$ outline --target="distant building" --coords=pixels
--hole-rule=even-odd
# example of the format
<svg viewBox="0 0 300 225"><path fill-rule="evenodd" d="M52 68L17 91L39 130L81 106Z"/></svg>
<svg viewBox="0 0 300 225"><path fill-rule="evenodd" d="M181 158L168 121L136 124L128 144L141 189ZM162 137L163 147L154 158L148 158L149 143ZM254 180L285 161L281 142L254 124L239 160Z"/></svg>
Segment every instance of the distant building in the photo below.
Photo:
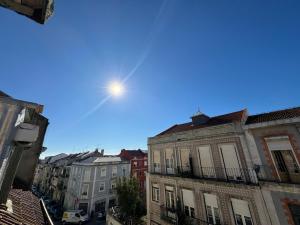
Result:
<svg viewBox="0 0 300 225"><path fill-rule="evenodd" d="M69 181L64 204L65 209L82 209L89 213L106 212L108 209L116 204L116 191L117 179L123 177L130 177L130 162L115 156L106 156L102 157L91 157L85 160L78 162L74 162L71 166Z"/></svg>
<svg viewBox="0 0 300 225"><path fill-rule="evenodd" d="M137 150L128 150L122 149L120 154L119 155L120 157L130 161L131 165L131 176L136 177L140 188L140 192L144 195L146 190L146 173L148 170L148 157L146 152L139 149Z"/></svg>
<svg viewBox="0 0 300 225"><path fill-rule="evenodd" d="M47 213L47 211L42 202L31 193L31 185L33 181L35 168L37 164L40 153L44 150L43 145L43 141L48 124L48 120L42 116L43 106L38 104L15 99L0 91L0 224L9 224L13 225L20 224L31 224L35 225L42 224L52 224L51 220Z"/></svg>
<svg viewBox="0 0 300 225"><path fill-rule="evenodd" d="M48 196L48 197L62 206L64 205L65 194L67 190L67 186L69 181L70 168L72 163L81 161L87 159L91 157L98 157L103 156L104 152L103 149L100 153L97 148L95 151L87 152L72 154L68 155L63 153L53 156L46 157L44 160L41 160L36 170L35 181L35 185L39 191Z"/></svg>

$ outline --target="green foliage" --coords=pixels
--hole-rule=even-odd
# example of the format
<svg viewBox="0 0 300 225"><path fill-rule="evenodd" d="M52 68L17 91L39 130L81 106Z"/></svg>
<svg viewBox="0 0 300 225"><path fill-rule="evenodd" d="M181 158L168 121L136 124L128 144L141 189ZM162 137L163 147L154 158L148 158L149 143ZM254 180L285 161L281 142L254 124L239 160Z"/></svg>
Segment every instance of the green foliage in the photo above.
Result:
<svg viewBox="0 0 300 225"><path fill-rule="evenodd" d="M118 203L120 207L120 211L124 220L125 225L126 224L130 224L131 220L133 224L139 224L139 222L138 222L143 214L144 214L143 205L139 195L139 188L137 180L134 178L127 178L123 177L125 178L120 179L117 184L117 188Z"/></svg>

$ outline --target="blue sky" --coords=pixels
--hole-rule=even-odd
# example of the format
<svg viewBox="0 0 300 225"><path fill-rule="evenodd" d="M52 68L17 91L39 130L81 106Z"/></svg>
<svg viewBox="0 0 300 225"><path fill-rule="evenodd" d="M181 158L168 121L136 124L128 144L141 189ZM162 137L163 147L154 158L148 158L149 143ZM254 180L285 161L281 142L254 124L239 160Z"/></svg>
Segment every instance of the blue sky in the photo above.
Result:
<svg viewBox="0 0 300 225"><path fill-rule="evenodd" d="M48 147L46 155L64 152L78 152L97 147L105 149L106 153L117 153L122 148L147 148L147 138L160 132L174 124L189 121L189 117L199 109L210 116L247 108L252 114L300 105L300 12L300 1L228 1L172 0L168 1L156 0L147 1L137 0L95 0L70 2L56 0L55 15L43 26L6 9L0 9L1 28L0 33L1 46L0 53L0 89L17 98L39 103L45 106L44 115L49 118L50 123L44 145ZM118 79L122 80L127 77L125 95L118 99L112 98L87 117L83 117L107 96L105 86L112 80Z"/></svg>

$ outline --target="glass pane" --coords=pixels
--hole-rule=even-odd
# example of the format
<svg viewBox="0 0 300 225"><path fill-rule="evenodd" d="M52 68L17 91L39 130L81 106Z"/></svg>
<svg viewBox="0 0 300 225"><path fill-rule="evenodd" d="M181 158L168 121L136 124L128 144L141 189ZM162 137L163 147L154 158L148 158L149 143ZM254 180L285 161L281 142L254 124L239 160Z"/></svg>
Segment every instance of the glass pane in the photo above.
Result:
<svg viewBox="0 0 300 225"><path fill-rule="evenodd" d="M211 224L215 223L214 222L212 213L212 209L211 206L206 206L207 212L208 222Z"/></svg>
<svg viewBox="0 0 300 225"><path fill-rule="evenodd" d="M189 216L189 207L188 206L184 206L184 211L186 216Z"/></svg>
<svg viewBox="0 0 300 225"><path fill-rule="evenodd" d="M242 216L238 214L235 214L236 224L239 225L243 225Z"/></svg>
<svg viewBox="0 0 300 225"><path fill-rule="evenodd" d="M195 218L195 209L191 207L190 208L191 217L194 218Z"/></svg>
<svg viewBox="0 0 300 225"><path fill-rule="evenodd" d="M252 225L252 221L250 217L244 216L245 221L246 225Z"/></svg>
<svg viewBox="0 0 300 225"><path fill-rule="evenodd" d="M220 225L221 224L219 212L218 208L213 207L215 208L213 208L214 210L215 224L218 225Z"/></svg>

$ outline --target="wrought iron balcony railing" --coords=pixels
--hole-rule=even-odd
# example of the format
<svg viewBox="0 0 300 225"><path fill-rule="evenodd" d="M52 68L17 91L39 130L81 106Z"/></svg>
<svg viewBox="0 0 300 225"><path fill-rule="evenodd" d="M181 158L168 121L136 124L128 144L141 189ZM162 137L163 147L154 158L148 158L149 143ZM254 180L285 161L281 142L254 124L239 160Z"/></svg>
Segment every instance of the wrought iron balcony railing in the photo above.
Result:
<svg viewBox="0 0 300 225"><path fill-rule="evenodd" d="M262 165L255 165L254 168L237 168L215 167L201 167L197 168L197 173L194 172L193 167L189 166L174 168L167 168L164 170L159 171L151 170L151 174L158 174L170 176L174 176L186 178L198 179L202 179L231 182L236 183L258 184L259 181L273 182L280 183L287 183L300 184L300 170L294 165L287 165L285 170L278 168L274 166L273 167Z"/></svg>
<svg viewBox="0 0 300 225"><path fill-rule="evenodd" d="M257 175L255 170L250 168L236 168L214 167L200 167L200 171L197 173L195 173L192 167L187 166L185 167L179 167L175 169L169 168L163 173L164 172L156 173L154 172L156 171L151 171L151 173L164 175L181 177L185 178L200 179L206 179L211 180L231 182L238 183L246 183L257 184L258 180Z"/></svg>

